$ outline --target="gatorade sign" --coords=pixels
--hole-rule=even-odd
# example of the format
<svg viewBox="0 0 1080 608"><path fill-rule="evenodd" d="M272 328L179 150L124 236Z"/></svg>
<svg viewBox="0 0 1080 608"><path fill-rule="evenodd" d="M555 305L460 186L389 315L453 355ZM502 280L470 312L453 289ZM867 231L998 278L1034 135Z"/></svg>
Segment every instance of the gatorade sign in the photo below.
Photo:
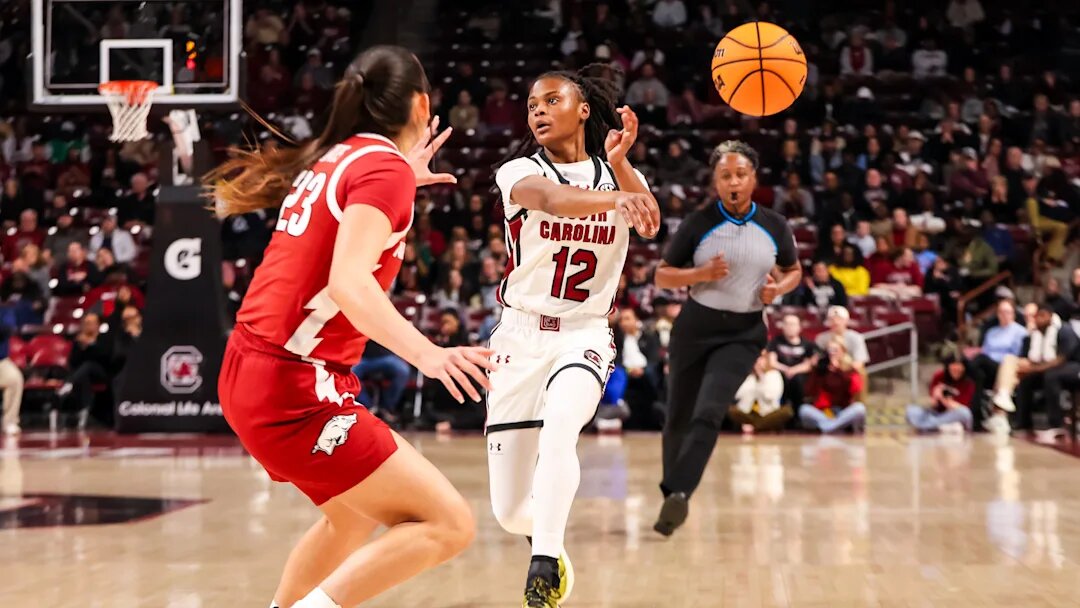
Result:
<svg viewBox="0 0 1080 608"><path fill-rule="evenodd" d="M199 277L201 270L201 260L202 238L181 238L171 243L167 248L164 255L164 268L169 275L178 280L188 281Z"/></svg>
<svg viewBox="0 0 1080 608"><path fill-rule="evenodd" d="M229 428L222 414L216 382L223 356L228 327L225 312L225 293L221 277L220 224L204 206L206 201L197 187L162 187L155 213L154 241L144 318L144 330L126 360L126 364L117 383L115 415L116 429L122 432L228 432Z"/></svg>

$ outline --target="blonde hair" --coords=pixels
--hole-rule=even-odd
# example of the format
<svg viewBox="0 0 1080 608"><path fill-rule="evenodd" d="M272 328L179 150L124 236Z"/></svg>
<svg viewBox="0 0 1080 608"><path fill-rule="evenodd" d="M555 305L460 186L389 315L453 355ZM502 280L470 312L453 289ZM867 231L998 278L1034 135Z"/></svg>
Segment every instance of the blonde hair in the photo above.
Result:
<svg viewBox="0 0 1080 608"><path fill-rule="evenodd" d="M854 364L852 357L848 354L848 350L842 338L838 337L834 337L826 346L826 352L828 348L834 345L842 349L843 354L840 358L839 367L842 371L847 372L853 370Z"/></svg>

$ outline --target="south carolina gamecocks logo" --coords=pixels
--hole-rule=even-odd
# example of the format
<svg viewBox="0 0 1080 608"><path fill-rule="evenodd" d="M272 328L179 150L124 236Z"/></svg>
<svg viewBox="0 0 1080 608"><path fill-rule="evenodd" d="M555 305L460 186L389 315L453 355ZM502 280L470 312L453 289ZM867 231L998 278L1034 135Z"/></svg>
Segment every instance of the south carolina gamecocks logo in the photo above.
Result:
<svg viewBox="0 0 1080 608"><path fill-rule="evenodd" d="M171 393L176 394L191 394L200 388L203 381L200 371L201 364L203 357L200 351L193 346L173 346L164 353L161 359L160 381L163 387Z"/></svg>

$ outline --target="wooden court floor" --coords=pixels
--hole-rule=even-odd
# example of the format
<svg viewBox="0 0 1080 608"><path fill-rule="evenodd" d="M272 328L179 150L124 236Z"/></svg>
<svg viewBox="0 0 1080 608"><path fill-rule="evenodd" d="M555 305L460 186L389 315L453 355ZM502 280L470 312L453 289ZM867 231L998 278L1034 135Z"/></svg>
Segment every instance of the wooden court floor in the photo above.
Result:
<svg viewBox="0 0 1080 608"><path fill-rule="evenodd" d="M1080 459L1017 439L996 443L990 438L918 437L902 434L836 438L797 436L721 439L700 491L693 497L688 524L669 540L650 531L658 505L659 437L582 438L583 475L567 539L579 575L571 607L1010 607L1080 606ZM316 517L316 510L291 488L274 483L229 441L143 439L110 445L107 439L42 440L30 435L18 447L9 441L0 455L0 606L27 608L75 607L266 608L289 547ZM370 602L370 607L449 608L518 606L529 552L525 542L502 533L488 510L484 441L476 435L446 439L421 434L409 438L443 470L470 501L479 519L478 541L460 558Z"/></svg>

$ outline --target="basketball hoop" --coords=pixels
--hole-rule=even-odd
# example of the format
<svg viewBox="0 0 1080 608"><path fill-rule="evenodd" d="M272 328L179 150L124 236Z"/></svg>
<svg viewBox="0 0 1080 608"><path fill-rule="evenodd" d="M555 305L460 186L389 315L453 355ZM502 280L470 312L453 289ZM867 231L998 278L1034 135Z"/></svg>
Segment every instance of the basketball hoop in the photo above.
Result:
<svg viewBox="0 0 1080 608"><path fill-rule="evenodd" d="M118 80L103 83L97 88L105 99L113 119L113 132L109 140L116 142L126 142L143 140L149 137L147 129L147 118L153 102L153 96L159 86L156 82L140 80Z"/></svg>

